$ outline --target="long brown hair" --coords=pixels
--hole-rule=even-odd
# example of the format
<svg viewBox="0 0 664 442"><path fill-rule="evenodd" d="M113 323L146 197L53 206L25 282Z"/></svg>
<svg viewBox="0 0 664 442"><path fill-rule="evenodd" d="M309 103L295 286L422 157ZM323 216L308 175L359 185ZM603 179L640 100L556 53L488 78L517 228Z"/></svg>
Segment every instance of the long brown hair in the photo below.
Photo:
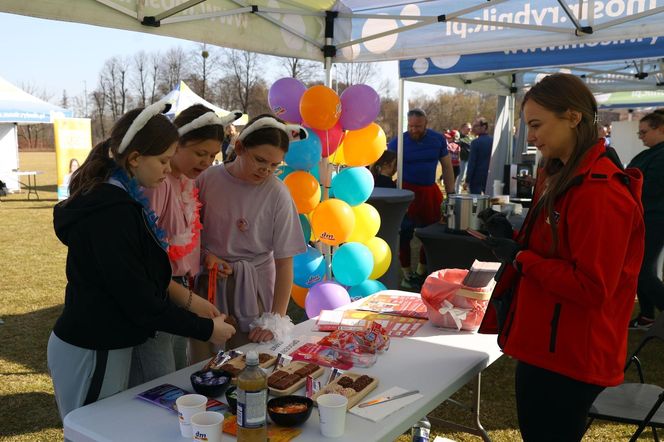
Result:
<svg viewBox="0 0 664 442"><path fill-rule="evenodd" d="M542 184L547 186L540 199L534 208L522 236L527 247L534 224L544 211L549 220L553 238L553 245L552 252L556 251L558 242L557 225L554 215L554 205L558 198L574 185L577 170L588 151L594 146L598 139L597 118L597 103L592 93L581 79L573 75L558 73L546 77L531 88L524 96L522 107L530 100L554 113L560 118L566 118L565 114L569 111L578 111L581 115L581 119L574 129L576 137L575 145L569 160L564 164L559 158L545 158L543 165L544 180L537 180Z"/></svg>
<svg viewBox="0 0 664 442"><path fill-rule="evenodd" d="M165 115L158 114L149 119L143 128L139 130L123 152L118 154L118 149L125 134L134 120L144 108L139 108L126 112L113 126L110 137L94 147L82 165L73 173L69 188L70 192L69 202L81 194L87 193L108 180L117 166L127 170L127 157L133 152L137 152L141 155L154 156L164 153L178 138L177 129Z"/></svg>

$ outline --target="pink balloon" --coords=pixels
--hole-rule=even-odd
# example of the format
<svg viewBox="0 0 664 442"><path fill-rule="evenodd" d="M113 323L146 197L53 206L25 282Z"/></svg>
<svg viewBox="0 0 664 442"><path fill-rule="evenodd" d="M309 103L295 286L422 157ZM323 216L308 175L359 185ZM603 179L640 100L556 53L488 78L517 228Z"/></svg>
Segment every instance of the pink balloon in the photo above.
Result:
<svg viewBox="0 0 664 442"><path fill-rule="evenodd" d="M268 103L274 114L286 121L299 124L303 121L300 113L299 106L300 100L306 89L305 85L295 78L286 77L278 80L271 86L268 95Z"/></svg>
<svg viewBox="0 0 664 442"><path fill-rule="evenodd" d="M322 146L322 157L325 158L334 153L341 143L345 134L340 122L338 122L330 129L326 130L322 130L311 128L306 128L315 132L321 140Z"/></svg>
<svg viewBox="0 0 664 442"><path fill-rule="evenodd" d="M350 297L346 289L341 285L335 282L323 281L310 288L305 300L305 309L308 317L312 318L319 315L321 310L332 310L350 303Z"/></svg>
<svg viewBox="0 0 664 442"><path fill-rule="evenodd" d="M344 90L340 98L342 106L342 113L339 121L345 130L356 130L366 127L376 119L380 111L380 98L374 89L367 85L361 84L351 86Z"/></svg>

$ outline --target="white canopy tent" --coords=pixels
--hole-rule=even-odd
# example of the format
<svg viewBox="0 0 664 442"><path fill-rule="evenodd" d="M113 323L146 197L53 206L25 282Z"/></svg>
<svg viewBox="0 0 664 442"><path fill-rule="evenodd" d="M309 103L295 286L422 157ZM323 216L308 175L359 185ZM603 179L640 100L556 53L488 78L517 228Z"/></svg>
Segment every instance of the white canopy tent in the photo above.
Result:
<svg viewBox="0 0 664 442"><path fill-rule="evenodd" d="M0 180L6 183L8 189L11 193L20 190L20 184L16 172L19 167L18 146L18 137L17 124L52 123L55 118L72 117L72 111L51 104L33 96L0 77Z"/></svg>
<svg viewBox="0 0 664 442"><path fill-rule="evenodd" d="M331 84L330 74L332 62L363 62L408 59L415 57L457 57L470 54L504 53L506 49L529 52L536 48L601 47L607 42L658 37L664 22L664 7L655 0L552 0L428 0L424 1L382 0L238 0L78 0L74 8L68 0L2 0L0 11L36 17L76 22L177 37L227 47L274 55L325 61L327 85ZM403 121L399 117L399 145L402 145ZM513 106L513 95L503 100L507 109ZM512 123L509 115L504 126L511 131ZM403 115L403 102L399 105L399 115ZM403 98L403 80L398 90ZM402 160L399 148L399 165ZM511 146L511 135L507 141Z"/></svg>

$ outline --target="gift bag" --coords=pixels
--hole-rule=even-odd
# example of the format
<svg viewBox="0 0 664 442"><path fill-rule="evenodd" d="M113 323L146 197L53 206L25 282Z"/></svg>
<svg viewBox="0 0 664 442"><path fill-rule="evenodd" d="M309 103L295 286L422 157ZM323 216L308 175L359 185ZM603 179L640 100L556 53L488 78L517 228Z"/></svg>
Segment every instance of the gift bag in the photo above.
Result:
<svg viewBox="0 0 664 442"><path fill-rule="evenodd" d="M477 331L481 323L495 284L494 279L484 288L471 288L461 284L469 271L465 269L444 269L433 273L428 276L422 288L421 293L422 300L427 307L429 319L435 326L470 331Z"/></svg>

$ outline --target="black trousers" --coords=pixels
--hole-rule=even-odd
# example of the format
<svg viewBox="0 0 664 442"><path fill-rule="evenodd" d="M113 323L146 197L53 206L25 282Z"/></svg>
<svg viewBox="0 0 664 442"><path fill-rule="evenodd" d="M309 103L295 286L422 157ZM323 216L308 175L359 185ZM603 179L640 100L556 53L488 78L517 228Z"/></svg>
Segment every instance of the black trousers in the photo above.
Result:
<svg viewBox="0 0 664 442"><path fill-rule="evenodd" d="M657 262L664 246L664 220L656 221L645 219L645 244L643 260L638 280L638 285L637 292L641 314L650 318L655 318L655 307L661 311L664 311L664 284L658 276Z"/></svg>
<svg viewBox="0 0 664 442"><path fill-rule="evenodd" d="M518 361L515 378L517 410L519 425L524 442L577 442L581 440L586 425L588 412L595 399L605 387L584 383L556 373Z"/></svg>

